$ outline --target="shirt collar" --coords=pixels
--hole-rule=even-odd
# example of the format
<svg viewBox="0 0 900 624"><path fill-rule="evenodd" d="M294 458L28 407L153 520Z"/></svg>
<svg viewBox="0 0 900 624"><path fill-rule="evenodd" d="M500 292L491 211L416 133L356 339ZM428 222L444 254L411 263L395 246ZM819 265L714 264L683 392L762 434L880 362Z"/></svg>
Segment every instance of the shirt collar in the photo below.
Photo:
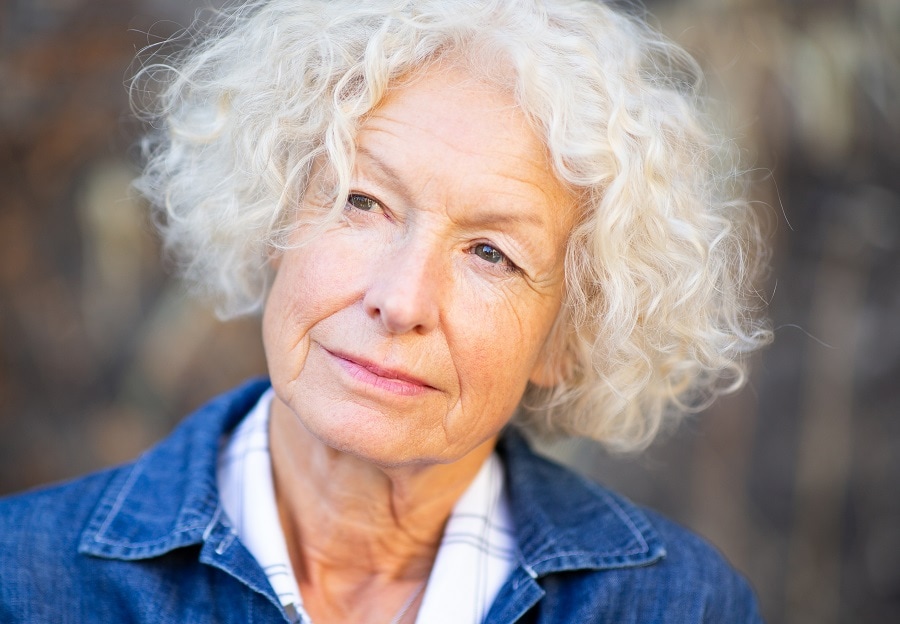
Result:
<svg viewBox="0 0 900 624"><path fill-rule="evenodd" d="M115 472L80 539L79 552L103 557L131 560L155 557L180 547L202 543L222 518L216 481L216 468L220 437L232 430L253 407L270 383L258 378L216 398L183 422L172 435L138 459L132 466ZM665 548L645 513L624 499L534 454L515 428L507 428L497 449L504 461L509 499L523 567L533 576L578 569L607 569L649 565L665 556Z"/></svg>
<svg viewBox="0 0 900 624"><path fill-rule="evenodd" d="M504 484L503 467L497 455L492 453L454 507L446 525L416 620L427 624L482 622L496 595L518 563L513 529ZM274 393L270 389L263 395L222 446L218 458L218 486L223 507L238 537L263 569L291 621L310 622L291 565L277 510L272 478L268 428L271 401Z"/></svg>
<svg viewBox="0 0 900 624"><path fill-rule="evenodd" d="M275 494L269 447L269 414L274 392L270 387L263 395L230 436L224 436L218 457L217 485L223 509L229 520L233 531L263 569L280 601L286 608L301 604L301 596L292 569L285 538L280 523Z"/></svg>

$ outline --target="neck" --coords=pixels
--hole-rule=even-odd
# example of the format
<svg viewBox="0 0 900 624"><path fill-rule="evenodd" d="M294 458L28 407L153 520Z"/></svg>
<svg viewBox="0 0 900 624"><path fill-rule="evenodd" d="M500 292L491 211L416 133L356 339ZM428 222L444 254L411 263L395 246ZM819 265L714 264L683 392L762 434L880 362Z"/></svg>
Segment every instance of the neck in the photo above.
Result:
<svg viewBox="0 0 900 624"><path fill-rule="evenodd" d="M273 402L270 424L270 444L277 503L292 565L308 611L312 603L321 601L322 605L365 605L365 595L381 596L380 602L397 603L385 608L392 615L410 594L426 582L439 546L444 526L455 504L475 477L493 448L495 440L491 439L455 463L406 466L379 466L326 446L307 431L293 413L276 398ZM384 601L392 592L395 599Z"/></svg>

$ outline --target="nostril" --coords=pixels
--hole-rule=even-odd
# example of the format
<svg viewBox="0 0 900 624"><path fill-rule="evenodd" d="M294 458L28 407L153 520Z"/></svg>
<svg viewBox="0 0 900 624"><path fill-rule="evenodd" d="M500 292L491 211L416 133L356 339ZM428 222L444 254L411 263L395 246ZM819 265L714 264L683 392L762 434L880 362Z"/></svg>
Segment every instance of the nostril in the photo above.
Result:
<svg viewBox="0 0 900 624"><path fill-rule="evenodd" d="M364 296L365 311L374 320L380 322L387 331L393 334L403 334L411 331L424 332L430 331L437 324L440 293L436 287L439 280L435 274L434 249L404 247L385 257L385 261L373 266L373 279Z"/></svg>

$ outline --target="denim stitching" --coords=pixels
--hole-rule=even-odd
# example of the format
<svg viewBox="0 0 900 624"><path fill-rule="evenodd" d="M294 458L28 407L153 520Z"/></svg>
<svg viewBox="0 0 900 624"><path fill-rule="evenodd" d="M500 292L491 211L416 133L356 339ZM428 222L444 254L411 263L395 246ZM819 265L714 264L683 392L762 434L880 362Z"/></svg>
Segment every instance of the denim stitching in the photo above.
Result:
<svg viewBox="0 0 900 624"><path fill-rule="evenodd" d="M145 458L144 455L134 466L125 483L122 487L113 505L107 513L105 520L95 534L94 541L104 543L108 543L99 536L108 529L114 518L119 512L127 496L135 482L142 472Z"/></svg>

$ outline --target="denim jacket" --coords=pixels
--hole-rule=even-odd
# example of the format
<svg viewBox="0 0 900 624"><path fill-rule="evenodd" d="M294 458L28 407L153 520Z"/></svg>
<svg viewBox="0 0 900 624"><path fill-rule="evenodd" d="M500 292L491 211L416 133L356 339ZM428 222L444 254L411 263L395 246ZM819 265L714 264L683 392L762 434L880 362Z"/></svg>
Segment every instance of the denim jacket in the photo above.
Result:
<svg viewBox="0 0 900 624"><path fill-rule="evenodd" d="M182 423L173 434L133 463L61 485L0 501L0 622L105 623L255 623L288 621L264 573L232 531L219 503L216 482L216 458L220 441L254 405L269 382L253 381L211 401ZM709 546L694 535L555 464L535 455L516 432L505 432L498 447L507 472L507 485L517 533L519 564L495 599L485 623L629 623L760 622L753 594L744 580Z"/></svg>

